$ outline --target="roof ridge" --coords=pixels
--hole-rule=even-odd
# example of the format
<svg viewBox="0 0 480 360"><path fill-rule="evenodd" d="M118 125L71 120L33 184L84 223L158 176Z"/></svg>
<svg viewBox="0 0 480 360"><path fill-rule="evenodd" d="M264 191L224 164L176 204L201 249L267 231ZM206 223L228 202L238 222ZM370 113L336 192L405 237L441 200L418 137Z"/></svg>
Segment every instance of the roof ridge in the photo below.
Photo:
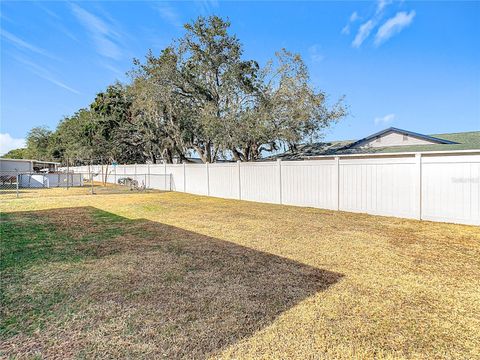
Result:
<svg viewBox="0 0 480 360"><path fill-rule="evenodd" d="M480 133L480 130L472 130L470 131L462 131L458 132L442 133L438 133L432 134L429 136L433 136L450 135L462 134L471 133Z"/></svg>

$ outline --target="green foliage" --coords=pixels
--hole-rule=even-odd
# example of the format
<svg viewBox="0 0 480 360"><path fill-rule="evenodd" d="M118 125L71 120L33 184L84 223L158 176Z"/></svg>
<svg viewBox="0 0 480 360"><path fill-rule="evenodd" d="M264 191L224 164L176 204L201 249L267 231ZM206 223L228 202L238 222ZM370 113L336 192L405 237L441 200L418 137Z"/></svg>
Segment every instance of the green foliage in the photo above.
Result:
<svg viewBox="0 0 480 360"><path fill-rule="evenodd" d="M89 108L80 110L72 116L63 119L54 133L45 128L33 128L27 139L27 152L30 157L44 159L100 159L127 163L163 160L169 162L176 158L184 161L190 154L197 153L204 162L214 162L220 158L248 161L259 159L264 152L278 150L280 146L294 148L303 141L320 137L325 129L346 115L342 99L329 107L325 93L314 89L310 84L308 70L300 55L291 53L283 49L276 54L274 59L262 67L254 60L243 59L243 47L237 37L229 33L230 23L216 16L198 18L193 22L185 25L185 35L166 47L157 57L149 51L144 62L135 59L130 84L115 83L102 92L98 93Z"/></svg>
<svg viewBox="0 0 480 360"><path fill-rule="evenodd" d="M191 149L198 153L204 162L213 162L221 156L243 161L259 160L263 151L277 150L280 144L292 147L307 138L319 137L324 129L344 116L346 112L341 100L331 107L327 106L325 94L310 87L307 68L300 56L283 50L276 54L276 59L261 68L255 60L242 60L243 49L239 40L228 32L231 23L215 16L207 18L199 17L194 23L185 25L186 34L173 45L166 49L157 57L149 53L144 64L136 62L137 68L133 75L132 95L134 108L150 130L149 135L159 147L163 158L176 154L181 156Z"/></svg>
<svg viewBox="0 0 480 360"><path fill-rule="evenodd" d="M50 142L52 135L52 131L46 127L42 126L32 128L27 135L26 139L27 149L27 153L28 157L35 159L44 160L51 158L50 153Z"/></svg>
<svg viewBox="0 0 480 360"><path fill-rule="evenodd" d="M2 156L3 158L20 159L27 159L28 157L28 155L27 148L21 148L17 149L13 149L8 152Z"/></svg>

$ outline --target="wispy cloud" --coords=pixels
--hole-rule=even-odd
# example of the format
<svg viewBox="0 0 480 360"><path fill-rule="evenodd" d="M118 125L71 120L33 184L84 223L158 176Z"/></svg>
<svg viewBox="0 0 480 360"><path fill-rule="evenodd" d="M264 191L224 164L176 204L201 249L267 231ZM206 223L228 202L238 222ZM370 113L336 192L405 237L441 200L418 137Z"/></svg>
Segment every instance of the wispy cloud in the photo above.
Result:
<svg viewBox="0 0 480 360"><path fill-rule="evenodd" d="M371 19L361 25L352 43L352 46L358 49L367 38L368 37L375 26L375 22Z"/></svg>
<svg viewBox="0 0 480 360"><path fill-rule="evenodd" d="M34 4L41 9L51 17L56 19L59 20L61 19L60 16L53 11L48 8L49 7L44 6L41 2L37 1L33 2L33 4Z"/></svg>
<svg viewBox="0 0 480 360"><path fill-rule="evenodd" d="M390 114L388 114L382 117L376 117L374 120L375 125L379 125L380 124L385 125L390 123L394 121L396 117L396 115L392 113Z"/></svg>
<svg viewBox="0 0 480 360"><path fill-rule="evenodd" d="M180 16L176 10L171 6L168 4L163 2L159 2L154 4L154 8L165 21L172 25L176 27L182 27L183 23L181 20Z"/></svg>
<svg viewBox="0 0 480 360"><path fill-rule="evenodd" d="M397 12L395 16L388 19L379 29L376 34L374 42L376 46L379 46L391 37L399 32L411 24L416 14L413 10L408 13L406 12Z"/></svg>
<svg viewBox="0 0 480 360"><path fill-rule="evenodd" d="M22 148L26 146L25 139L21 138L16 138L12 137L9 133L0 133L0 155L2 155L14 149Z"/></svg>
<svg viewBox="0 0 480 360"><path fill-rule="evenodd" d="M23 50L27 50L47 57L56 60L60 60L59 58L53 55L47 51L28 42L14 35L7 31L2 29L1 33L2 37L3 37L16 47L19 49Z"/></svg>
<svg viewBox="0 0 480 360"><path fill-rule="evenodd" d="M42 4L41 2L35 1L34 4L50 17L46 20L50 26L51 26L57 29L61 33L65 35L71 39L75 41L78 41L77 37L65 26L62 23L62 19L59 15Z"/></svg>
<svg viewBox="0 0 480 360"><path fill-rule="evenodd" d="M196 0L195 3L199 9L201 14L205 15L209 15L214 13L218 7L220 3L216 0Z"/></svg>
<svg viewBox="0 0 480 360"><path fill-rule="evenodd" d="M67 85L55 76L47 69L39 65L21 57L15 57L16 60L24 64L28 70L43 79L68 91L76 94L80 94L80 92L73 88Z"/></svg>
<svg viewBox="0 0 480 360"><path fill-rule="evenodd" d="M2 21L6 21L12 24L16 24L17 23L10 18L6 16L5 16L3 12L0 12L0 19L2 19Z"/></svg>
<svg viewBox="0 0 480 360"><path fill-rule="evenodd" d="M352 43L352 47L357 48L361 47L364 42L381 22L385 15L387 7L394 3L394 0L377 0L376 3L375 11L371 10L368 21L363 22L359 27ZM378 46L395 34L401 31L404 27L408 26L412 22L415 15L415 11L411 11L410 13L402 12L397 12L395 16L387 20L378 30L375 36L374 42L375 46ZM342 34L350 34L351 28L354 22L360 18L356 11L351 14L351 15L347 24L342 29Z"/></svg>
<svg viewBox="0 0 480 360"><path fill-rule="evenodd" d="M317 44L314 44L308 48L308 52L312 63L318 63L322 61L325 57L320 51L321 46Z"/></svg>
<svg viewBox="0 0 480 360"><path fill-rule="evenodd" d="M341 33L346 35L350 34L350 28L351 24L359 19L361 19L356 11L352 13L347 24L343 27Z"/></svg>
<svg viewBox="0 0 480 360"><path fill-rule="evenodd" d="M378 0L377 3L376 14L378 14L382 12L387 6L393 2L393 0Z"/></svg>
<svg viewBox="0 0 480 360"><path fill-rule="evenodd" d="M127 79L127 75L126 72L121 70L115 66L106 62L100 62L99 64L106 69L113 73L117 78L117 80L123 81Z"/></svg>
<svg viewBox="0 0 480 360"><path fill-rule="evenodd" d="M71 7L74 14L80 22L90 34L92 38L98 53L103 56L111 59L118 60L122 58L122 52L118 44L121 35L115 30L113 26L97 16L80 7L76 4L71 4Z"/></svg>

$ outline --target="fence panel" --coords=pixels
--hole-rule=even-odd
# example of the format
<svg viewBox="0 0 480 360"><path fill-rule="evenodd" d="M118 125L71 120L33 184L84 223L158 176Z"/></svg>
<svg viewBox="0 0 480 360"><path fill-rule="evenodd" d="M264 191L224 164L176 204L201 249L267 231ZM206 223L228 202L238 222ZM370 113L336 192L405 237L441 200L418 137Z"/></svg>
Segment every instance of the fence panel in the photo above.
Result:
<svg viewBox="0 0 480 360"><path fill-rule="evenodd" d="M186 186L186 192L195 194L204 195L208 195L207 170L206 164L185 164L185 168L186 180L185 182Z"/></svg>
<svg viewBox="0 0 480 360"><path fill-rule="evenodd" d="M183 164L171 164L166 166L166 172L167 174L171 174L171 190L174 191L178 191L183 192L185 191L184 186L184 168Z"/></svg>
<svg viewBox="0 0 480 360"><path fill-rule="evenodd" d="M308 206L329 209L336 209L336 185L337 177L335 160L329 160L312 161L286 162L282 162L281 167L282 193L282 203L291 205Z"/></svg>
<svg viewBox="0 0 480 360"><path fill-rule="evenodd" d="M426 220L455 222L476 225L480 225L480 155L475 156L452 156L424 157L422 160L422 218Z"/></svg>
<svg viewBox="0 0 480 360"><path fill-rule="evenodd" d="M231 164L220 164L209 164L209 183L210 195L212 196L224 198L239 199L239 165L235 163Z"/></svg>
<svg viewBox="0 0 480 360"><path fill-rule="evenodd" d="M410 218L415 218L417 212L416 187L416 177L415 158L411 156L403 158L340 159L339 180L339 209L354 212L362 212L371 214L395 216Z"/></svg>
<svg viewBox="0 0 480 360"><path fill-rule="evenodd" d="M241 199L260 202L273 203L280 203L279 172L277 162L271 163L242 163L241 166L240 176L241 182Z"/></svg>
<svg viewBox="0 0 480 360"><path fill-rule="evenodd" d="M151 164L149 167L150 174L165 174L165 165L161 164Z"/></svg>

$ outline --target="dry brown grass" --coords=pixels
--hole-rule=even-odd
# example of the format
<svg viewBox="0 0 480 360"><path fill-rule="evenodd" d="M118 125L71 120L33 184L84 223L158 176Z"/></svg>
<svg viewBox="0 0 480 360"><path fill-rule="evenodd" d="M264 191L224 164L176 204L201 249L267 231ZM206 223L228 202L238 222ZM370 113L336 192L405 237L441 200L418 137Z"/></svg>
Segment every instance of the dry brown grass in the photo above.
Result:
<svg viewBox="0 0 480 360"><path fill-rule="evenodd" d="M59 290L64 294L37 330L21 332L4 340L4 350L9 354L23 356L39 353L51 357L134 357L157 358L161 357L272 358L480 358L480 229L476 227L437 223L209 198L178 193L53 197L2 201L0 209L20 218L34 214L72 238L79 232L93 239L115 228L108 240L88 243L91 256L80 261L57 261L31 267L25 273L17 297L40 296ZM93 214L100 210L122 217L114 221L97 223Z"/></svg>
<svg viewBox="0 0 480 360"><path fill-rule="evenodd" d="M80 187L61 188L63 187L41 188L20 188L18 191L18 198L24 199L35 198L62 197L71 196L88 195L92 195L92 188L88 183ZM93 191L94 195L130 194L149 193L159 193L163 191L150 189L140 190L135 190L127 186L118 185L109 183L103 184L99 182L94 182ZM17 191L14 186L11 188L6 188L0 189L0 200L8 200L17 198Z"/></svg>

